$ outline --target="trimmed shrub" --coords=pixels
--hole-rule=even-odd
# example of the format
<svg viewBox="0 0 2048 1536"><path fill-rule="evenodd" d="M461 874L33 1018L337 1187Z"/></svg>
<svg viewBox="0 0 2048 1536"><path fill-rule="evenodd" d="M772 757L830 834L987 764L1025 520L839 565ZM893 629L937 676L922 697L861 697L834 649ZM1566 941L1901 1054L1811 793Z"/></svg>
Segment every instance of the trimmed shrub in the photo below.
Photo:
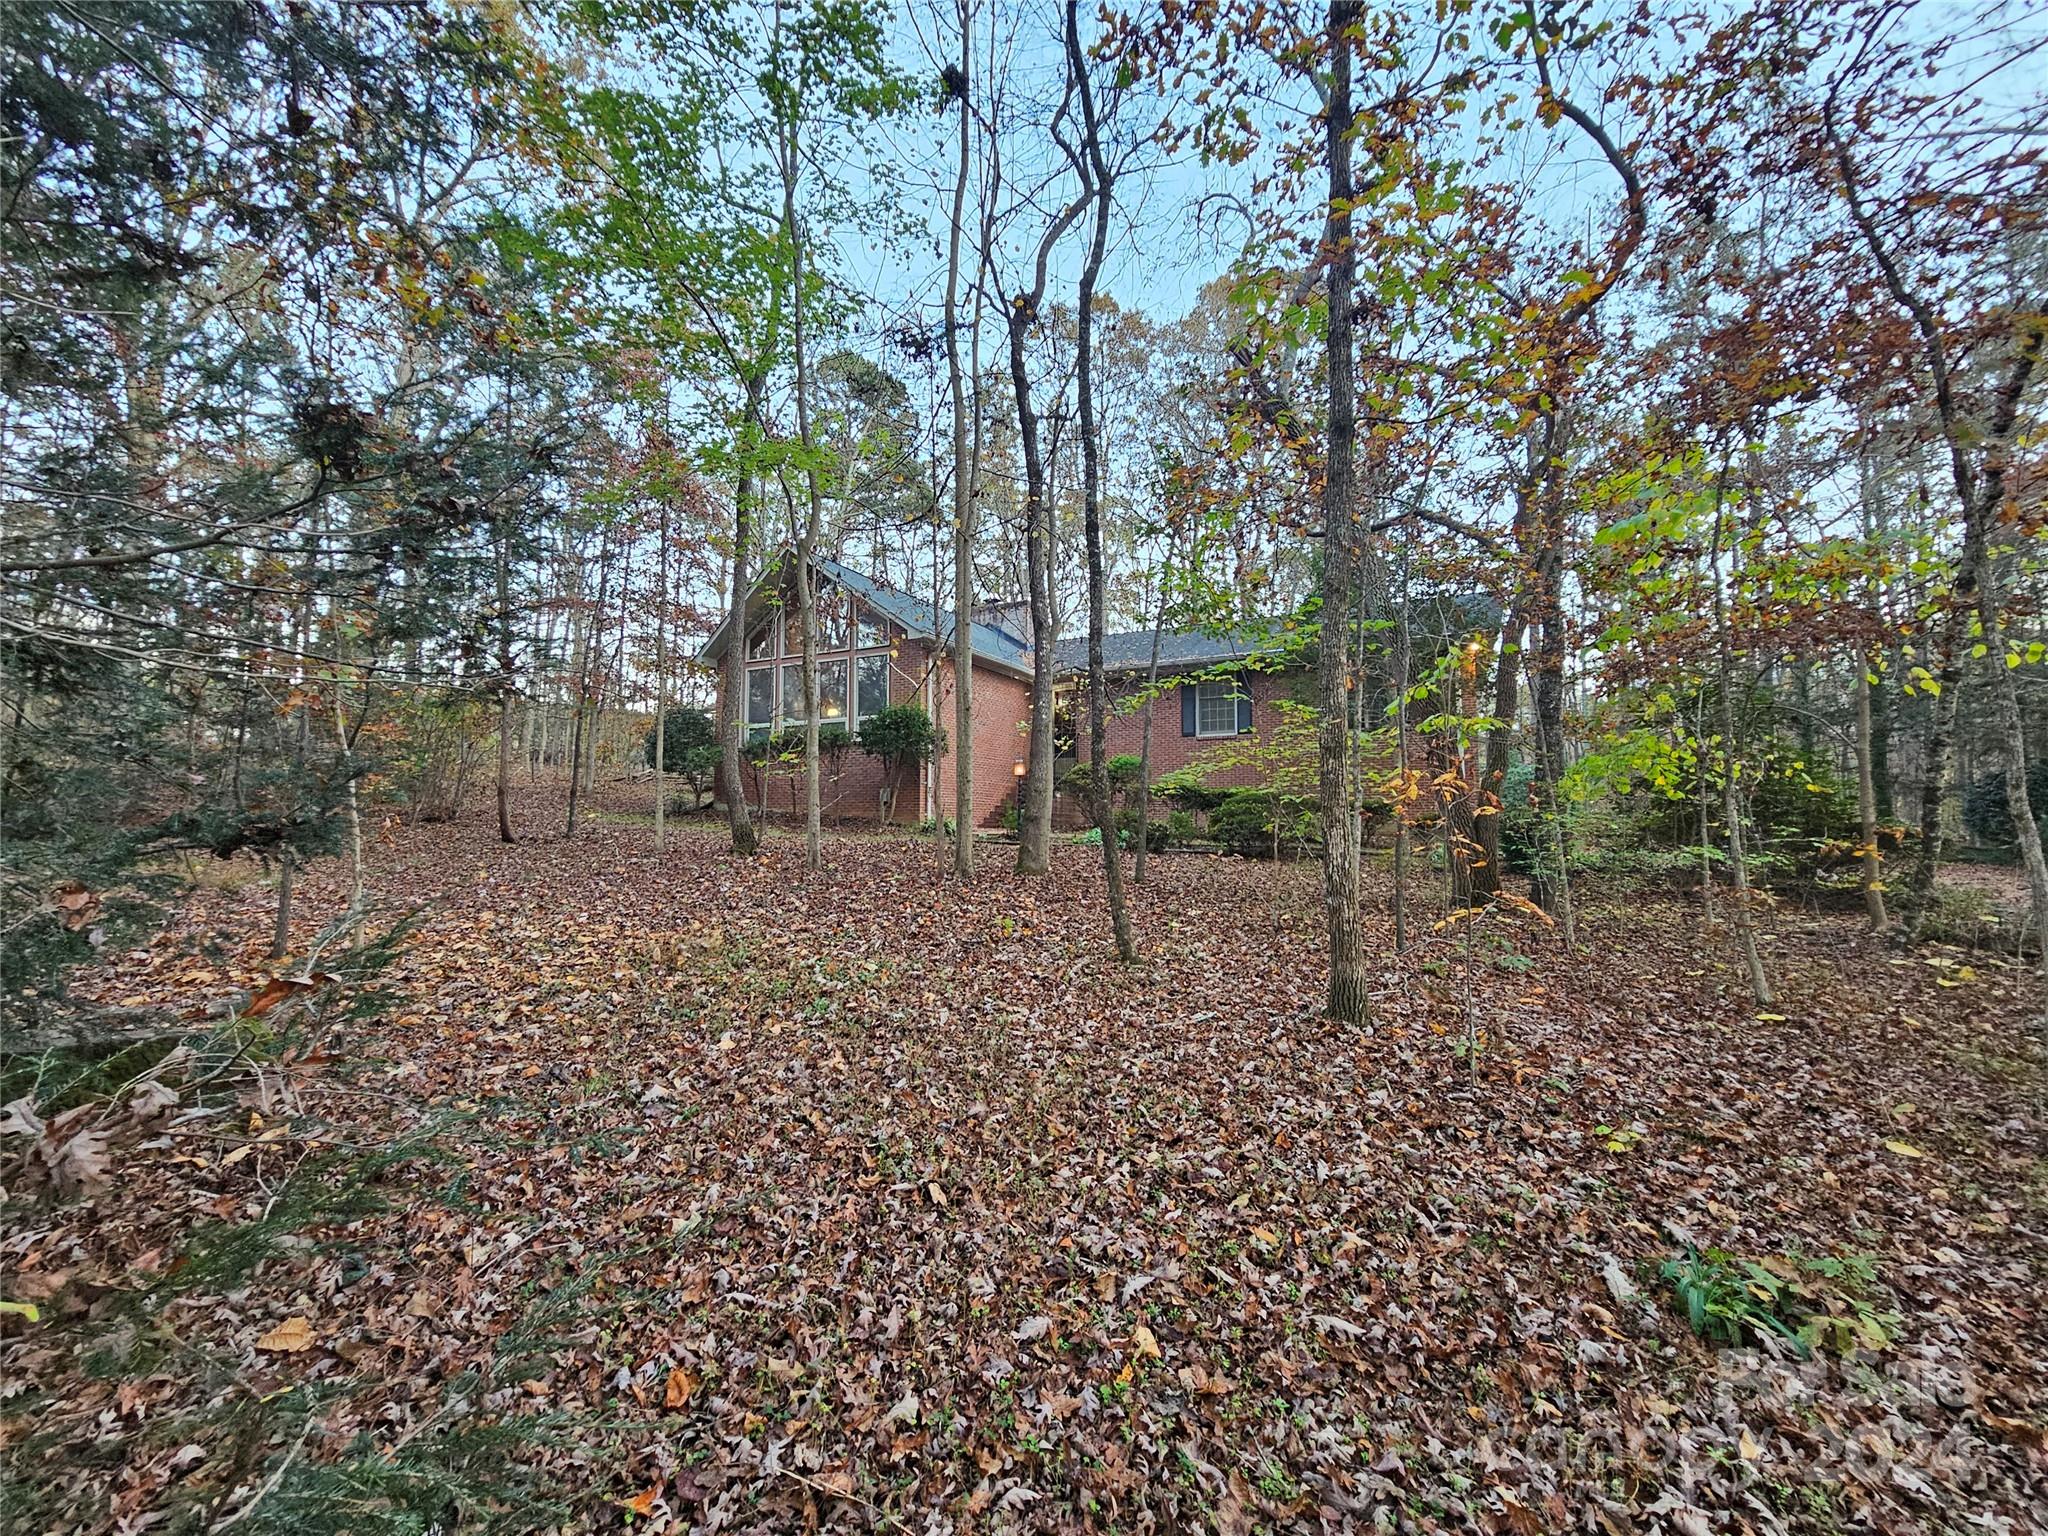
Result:
<svg viewBox="0 0 2048 1536"><path fill-rule="evenodd" d="M1176 775L1168 775L1153 784L1152 792L1155 797L1164 800L1186 813L1197 814L1213 812L1235 791L1208 787Z"/></svg>
<svg viewBox="0 0 2048 1536"><path fill-rule="evenodd" d="M1146 821L1137 808L1131 807L1118 812L1116 818L1119 846L1126 850L1134 848L1139 837L1144 836L1148 851L1156 852L1165 850L1171 842L1170 829L1166 822L1156 820Z"/></svg>
<svg viewBox="0 0 2048 1536"><path fill-rule="evenodd" d="M1208 817L1209 834L1231 852L1253 857L1296 856L1320 844L1321 837L1314 799L1306 796L1277 795L1270 791L1246 788L1229 791Z"/></svg>
<svg viewBox="0 0 2048 1536"><path fill-rule="evenodd" d="M900 704L867 716L861 723L857 744L864 753L886 759L898 765L908 762L923 763L946 750L946 736L919 704Z"/></svg>
<svg viewBox="0 0 2048 1536"><path fill-rule="evenodd" d="M1142 760L1133 754L1121 754L1108 758L1103 766L1113 805L1136 786ZM1085 801L1092 797L1093 781L1092 765L1084 762L1077 764L1061 775L1057 785L1059 789Z"/></svg>

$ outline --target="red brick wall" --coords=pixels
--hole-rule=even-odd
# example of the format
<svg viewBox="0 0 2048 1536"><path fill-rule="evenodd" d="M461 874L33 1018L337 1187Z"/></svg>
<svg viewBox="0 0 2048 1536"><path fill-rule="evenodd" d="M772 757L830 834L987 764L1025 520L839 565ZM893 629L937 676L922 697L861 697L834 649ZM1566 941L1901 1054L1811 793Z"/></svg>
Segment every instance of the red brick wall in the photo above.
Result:
<svg viewBox="0 0 2048 1536"><path fill-rule="evenodd" d="M1183 736L1179 687L1162 678L1163 690L1152 704L1153 722L1149 771L1154 782L1202 756L1269 742L1281 720L1278 701L1307 702L1304 685L1313 681L1305 673L1246 673L1242 679L1252 698L1252 732L1236 737ZM1131 713L1112 713L1105 725L1106 756L1138 755L1143 751L1144 707L1138 704ZM1060 830L1077 830L1093 825L1092 813L1082 797L1062 792L1055 799L1054 823ZM1205 785L1221 789L1261 785L1265 777L1257 766L1244 764L1207 775ZM1081 762L1089 758L1084 689L1076 698L1076 742ZM1112 680L1112 701L1135 698L1143 692L1142 680L1130 680L1120 687ZM1163 803L1155 802L1152 815L1164 815ZM1307 792L1314 793L1312 781L1306 785Z"/></svg>
<svg viewBox="0 0 2048 1536"><path fill-rule="evenodd" d="M973 825L981 826L999 823L1002 809L1014 793L1016 762L1026 755L1030 689L1028 682L979 665L974 670L973 710ZM954 733L954 704L951 665L942 664L938 680L938 718L950 740ZM955 775L950 751L940 765L940 814L955 816Z"/></svg>
<svg viewBox="0 0 2048 1536"><path fill-rule="evenodd" d="M1178 688L1169 686L1152 704L1151 776L1155 780L1205 754L1254 741L1268 743L1281 718L1275 701L1296 699L1304 673L1252 673L1243 678L1253 701L1250 737L1210 738L1182 735L1182 709ZM1107 723L1105 745L1109 756L1140 754L1143 743L1143 706L1133 713L1112 715ZM1238 787L1259 784L1262 775L1252 767L1238 767L1212 776L1205 781L1213 787ZM1078 744L1084 762L1088 755L1084 707L1077 712ZM1135 684L1122 691L1126 697L1142 692L1142 684Z"/></svg>
<svg viewBox="0 0 2048 1536"><path fill-rule="evenodd" d="M1028 712L1029 684L985 667L975 668L974 718L975 778L974 811L977 825L995 819L1010 791L1014 760L1023 754L1023 726ZM828 824L872 824L879 820L887 765L850 744L834 767L829 757L821 767L821 818ZM915 703L926 707L950 739L953 734L951 668L943 656L928 685L925 677L930 642L899 638L891 666L891 705ZM755 772L751 765L743 768L748 805L765 805L770 816L802 818L804 807L803 771L799 761L790 772ZM911 824L925 814L925 786L919 774L897 772L893 821ZM940 815L952 816L954 794L951 752L938 761Z"/></svg>

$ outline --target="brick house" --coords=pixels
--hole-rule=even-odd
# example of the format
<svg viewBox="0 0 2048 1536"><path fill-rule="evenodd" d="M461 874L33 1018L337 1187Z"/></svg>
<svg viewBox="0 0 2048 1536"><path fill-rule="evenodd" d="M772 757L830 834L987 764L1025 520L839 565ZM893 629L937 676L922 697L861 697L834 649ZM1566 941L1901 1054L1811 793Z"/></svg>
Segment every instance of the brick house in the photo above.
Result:
<svg viewBox="0 0 2048 1536"><path fill-rule="evenodd" d="M954 723L950 612L828 559L814 560L820 619L820 721L857 737L862 719L887 706L916 702L950 735ZM1156 777L1228 742L1268 737L1279 721L1278 702L1298 694L1300 672L1234 669L1258 658L1256 650L1227 636L1166 632L1159 639L1160 692L1153 702L1152 760ZM1028 615L1018 604L981 608L972 629L974 752L973 820L979 826L999 825L1018 797L1026 761L1032 670ZM802 727L800 647L793 563L785 554L749 594L745 609L748 658L745 720L750 739ZM829 823L907 822L956 815L950 751L926 767L915 783L891 783L888 766L851 744L828 758L821 776L822 811ZM1055 750L1062 768L1074 761L1086 662L1086 639L1059 642L1055 649ZM1114 698L1129 702L1142 693L1152 665L1153 634L1147 630L1105 637L1105 662ZM802 813L802 769L749 768L746 799L776 817ZM1110 755L1140 751L1143 709L1113 713L1106 738ZM730 638L728 621L715 630L698 659L718 668L722 710L723 661ZM1086 809L1062 794L1054 810L1061 825L1085 824ZM1257 782L1256 770L1239 767L1210 780L1217 785Z"/></svg>

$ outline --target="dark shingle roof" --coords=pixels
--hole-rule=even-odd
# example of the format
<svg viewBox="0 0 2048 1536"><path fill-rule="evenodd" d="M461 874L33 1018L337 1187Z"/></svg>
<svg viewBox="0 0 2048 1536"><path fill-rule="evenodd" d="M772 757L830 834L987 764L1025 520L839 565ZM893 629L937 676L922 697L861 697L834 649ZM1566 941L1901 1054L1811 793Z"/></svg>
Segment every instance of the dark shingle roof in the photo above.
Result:
<svg viewBox="0 0 2048 1536"><path fill-rule="evenodd" d="M1247 659L1280 649L1270 638L1237 632L1218 635L1199 631L1159 633L1159 664L1162 670L1175 670ZM1103 646L1106 671L1145 670L1151 665L1153 632L1148 629L1105 635ZM1088 663L1087 638L1083 636L1059 641L1054 648L1055 669L1061 673L1080 672Z"/></svg>
<svg viewBox="0 0 2048 1536"><path fill-rule="evenodd" d="M862 603L920 639L937 636L942 644L950 644L953 628L951 613L827 558L814 557L815 569L824 579L854 594ZM970 632L976 660L1028 676L1031 668L1031 651L1027 642L1002 627L976 622ZM787 549L770 562L770 573L756 582L747 599L747 627L750 631L761 612L770 605L778 565L790 555ZM724 654L730 618L722 619L699 653L699 661L715 662Z"/></svg>
<svg viewBox="0 0 2048 1536"><path fill-rule="evenodd" d="M953 616L916 597L876 581L829 558L820 557L815 561L819 571L913 634L923 636L935 635L949 645L953 632ZM975 621L969 631L976 658L1025 671L1031 669L1031 649L1023 639L999 627Z"/></svg>

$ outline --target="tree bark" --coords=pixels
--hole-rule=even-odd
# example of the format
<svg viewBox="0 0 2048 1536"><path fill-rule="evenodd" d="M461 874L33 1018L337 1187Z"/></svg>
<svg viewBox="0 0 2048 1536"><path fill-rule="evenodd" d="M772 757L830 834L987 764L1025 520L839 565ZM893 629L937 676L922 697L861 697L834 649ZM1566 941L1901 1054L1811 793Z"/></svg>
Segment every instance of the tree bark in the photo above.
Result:
<svg viewBox="0 0 2048 1536"><path fill-rule="evenodd" d="M805 451L806 511L796 539L796 565L804 722L805 866L814 872L823 868L821 823L820 734L817 603L814 562L823 522L820 471L816 462L810 409L806 326L804 244L796 214L795 197L799 171L798 119L789 112L778 125L778 147L783 182L783 229L791 257L791 329L796 417L800 445ZM848 693L857 685L849 666Z"/></svg>
<svg viewBox="0 0 2048 1536"><path fill-rule="evenodd" d="M754 532L752 522L757 481L750 460L743 454L735 485L731 592L727 618L727 648L721 704L721 775L726 787L728 825L734 854L751 857L757 850L759 840L746 804L742 762L747 681L746 604L750 589L748 559ZM746 381L745 427L750 432L758 425L765 380L758 374Z"/></svg>
<svg viewBox="0 0 2048 1536"><path fill-rule="evenodd" d="M1495 723L1488 729L1474 818L1474 838L1479 850L1472 867L1472 904L1490 901L1500 894L1503 869L1501 841L1502 792L1511 757L1512 734L1519 705L1519 683L1524 626L1519 589L1512 595L1503 621L1496 660L1491 711Z"/></svg>
<svg viewBox="0 0 2048 1536"><path fill-rule="evenodd" d="M1323 494L1324 545L1320 587L1319 692L1322 712L1318 727L1319 795L1323 837L1322 880L1330 971L1326 1010L1332 1019L1361 1025L1370 1020L1370 997L1358 913L1359 833L1350 748L1353 728L1348 637L1359 595L1355 494L1355 390L1353 346L1353 290L1356 256L1352 240L1352 32L1362 17L1361 0L1330 0L1327 17L1330 82L1325 117L1330 203L1326 221L1328 455Z"/></svg>
<svg viewBox="0 0 2048 1536"><path fill-rule="evenodd" d="M1870 928L1881 933L1889 924L1882 878L1882 857L1878 844L1879 811L1875 786L1871 671L1875 664L1874 653L1858 656L1856 757L1861 841L1862 887Z"/></svg>
<svg viewBox="0 0 2048 1536"><path fill-rule="evenodd" d="M1722 587L1720 560L1723 539L1726 468L1725 463L1716 482L1712 505L1713 519L1708 576L1712 598L1717 682L1721 731L1722 803L1733 896L1732 903L1735 928L1757 1007L1768 1008L1774 1003L1772 989L1757 946L1745 854L1736 751L1736 719L1733 701L1733 667L1725 595Z"/></svg>
<svg viewBox="0 0 2048 1536"><path fill-rule="evenodd" d="M1090 196L1086 189L1061 208L1041 234L1035 253L1030 286L1013 294L1005 314L1011 382L1017 410L1020 449L1025 471L1026 568L1032 626L1033 670L1024 801L1019 820L1018 874L1044 874L1049 867L1052 811L1054 638L1051 599L1052 516L1045 462L1028 362L1028 339L1040 313L1047 284L1050 256L1058 241L1087 205ZM1069 102L1077 84L1070 66L1064 88Z"/></svg>
<svg viewBox="0 0 2048 1536"><path fill-rule="evenodd" d="M564 838L572 838L576 830L581 794L587 775L585 769L586 752L594 760L594 734L589 721L593 669L601 649L602 624L608 599L611 529L607 523L600 537L598 591L584 641L582 666L578 677L571 759L571 775L567 804Z"/></svg>
<svg viewBox="0 0 2048 1536"><path fill-rule="evenodd" d="M500 840L508 844L516 842L510 814L511 743L513 671L509 564L510 566L508 514L502 506L498 512L495 569L497 609L498 671L498 733L496 809Z"/></svg>
<svg viewBox="0 0 2048 1536"><path fill-rule="evenodd" d="M665 852L666 813L665 772L666 701L667 693L667 615L668 601L667 568L669 548L669 503L665 493L662 498L657 538L658 542L656 593L654 606L656 631L654 739L655 844L658 859Z"/></svg>
<svg viewBox="0 0 2048 1536"><path fill-rule="evenodd" d="M951 413L953 610L955 827L953 846L953 874L963 881L972 877L974 862L972 815L974 772L972 720L972 623L974 596L972 553L975 513L972 479L976 468L970 457L966 388L960 343L959 288L965 202L970 172L970 111L967 96L971 56L971 0L959 0L960 35L957 164L950 220L944 320Z"/></svg>
<svg viewBox="0 0 2048 1536"><path fill-rule="evenodd" d="M1154 609L1142 721L1136 801L1148 832L1150 821L1151 767L1154 715L1157 696L1161 641L1168 590L1167 572L1161 571L1158 599ZM1145 882L1148 858L1148 837L1140 837L1134 850L1133 865L1133 885L1141 885ZM1171 546L1169 542L1167 558L1171 559Z"/></svg>
<svg viewBox="0 0 2048 1536"><path fill-rule="evenodd" d="M1025 466L1026 559L1033 646L1033 669L1024 800L1019 819L1019 849L1016 867L1019 874L1043 874L1048 870L1052 795L1053 634L1050 592L1050 512L1037 418L1028 373L1026 337L1036 304L1027 307L1021 294L1008 315L1010 367L1018 414L1020 447Z"/></svg>
<svg viewBox="0 0 2048 1536"><path fill-rule="evenodd" d="M1100 129L1079 32L1078 0L1066 0L1065 27L1069 69L1076 79L1083 124L1083 184L1093 186L1094 216L1091 245L1078 282L1076 325L1076 373L1083 465L1084 532L1088 573L1088 697L1091 809L1100 834L1114 944L1119 960L1129 964L1137 957L1126 903L1113 802L1108 781L1106 741L1107 689L1104 661L1106 582L1101 516L1101 439L1094 405L1093 302L1105 251L1114 191L1114 176L1102 152ZM1138 841L1142 847L1148 828L1141 808Z"/></svg>

